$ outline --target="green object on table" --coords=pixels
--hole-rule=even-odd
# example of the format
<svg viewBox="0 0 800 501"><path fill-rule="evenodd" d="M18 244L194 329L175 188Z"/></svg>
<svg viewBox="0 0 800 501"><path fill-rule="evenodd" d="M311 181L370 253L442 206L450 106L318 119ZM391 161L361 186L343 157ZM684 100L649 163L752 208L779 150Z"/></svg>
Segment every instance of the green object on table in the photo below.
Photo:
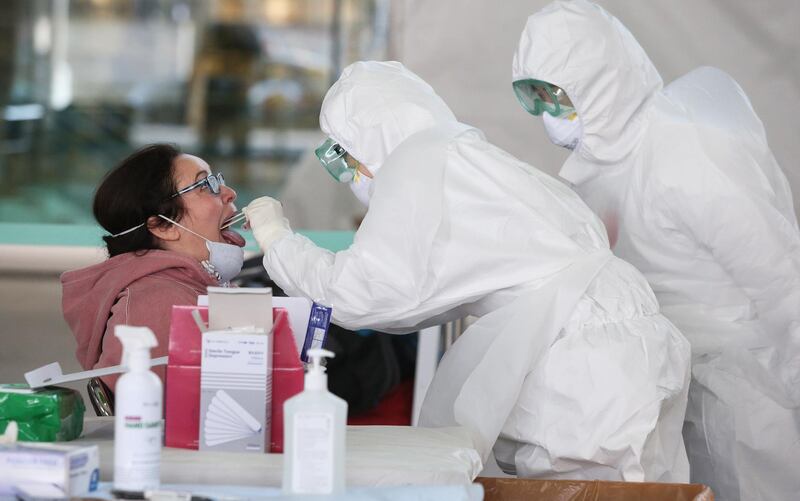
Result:
<svg viewBox="0 0 800 501"><path fill-rule="evenodd" d="M78 438L82 432L85 407L80 395L76 390L54 386L48 387L38 390L31 390L25 385L0 385L0 433L4 433L9 421L16 421L19 429L18 440L41 442L68 441Z"/></svg>

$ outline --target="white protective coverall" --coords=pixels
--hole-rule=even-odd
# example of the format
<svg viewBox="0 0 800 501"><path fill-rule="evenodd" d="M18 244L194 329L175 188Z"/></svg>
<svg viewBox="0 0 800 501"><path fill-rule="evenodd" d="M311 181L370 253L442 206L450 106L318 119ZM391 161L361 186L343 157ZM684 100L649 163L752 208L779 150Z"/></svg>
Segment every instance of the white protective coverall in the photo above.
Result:
<svg viewBox="0 0 800 501"><path fill-rule="evenodd" d="M516 159L487 142L480 131L460 123L428 84L396 62L361 62L350 65L326 95L320 117L321 129L375 174L369 208L350 249L333 254L294 232L280 237L265 249L264 265L272 278L290 295L301 295L333 307L334 322L352 329L368 327L400 334L471 314L480 317L445 354L422 406L422 426L466 426L485 462L493 447L501 466L522 476L687 481L688 467L680 432L688 387L690 350L687 340L659 313L657 302L641 273L611 254L603 225L574 192L557 180Z"/></svg>
<svg viewBox="0 0 800 501"><path fill-rule="evenodd" d="M662 79L640 45L620 22L599 7L586 1L555 2L529 18L513 61L513 80L540 79L565 89L583 123L584 136L560 171L605 223L615 254L637 267L648 279L666 316L691 340L693 354L693 376L684 431L693 481L711 485L720 500L800 500L800 426L797 342L800 331L800 238L789 185L769 149L763 127L742 90L731 77L717 69L705 67L693 71L662 89Z"/></svg>

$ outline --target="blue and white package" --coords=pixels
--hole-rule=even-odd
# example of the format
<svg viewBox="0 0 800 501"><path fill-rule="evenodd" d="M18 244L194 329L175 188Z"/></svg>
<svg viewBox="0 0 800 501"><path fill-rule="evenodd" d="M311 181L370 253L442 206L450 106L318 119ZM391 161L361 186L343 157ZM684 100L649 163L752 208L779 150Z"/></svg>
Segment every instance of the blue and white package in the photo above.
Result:
<svg viewBox="0 0 800 501"><path fill-rule="evenodd" d="M5 499L9 490L23 499L67 498L84 496L88 493L97 490L100 474L99 449L97 445L66 445L58 443L39 443L25 442L0 445L0 498Z"/></svg>
<svg viewBox="0 0 800 501"><path fill-rule="evenodd" d="M308 350L314 348L324 348L330 323L332 308L327 307L314 302L312 305L307 328L305 338L300 357L304 363L308 363L310 360L307 355Z"/></svg>

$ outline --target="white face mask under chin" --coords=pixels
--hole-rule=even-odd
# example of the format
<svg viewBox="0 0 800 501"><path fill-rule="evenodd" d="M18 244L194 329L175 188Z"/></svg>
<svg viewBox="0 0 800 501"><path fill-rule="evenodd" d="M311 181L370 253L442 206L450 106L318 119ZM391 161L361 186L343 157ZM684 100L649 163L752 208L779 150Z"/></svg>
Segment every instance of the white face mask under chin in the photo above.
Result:
<svg viewBox="0 0 800 501"><path fill-rule="evenodd" d="M372 179L363 174L359 173L349 184L351 190L359 201L366 207L368 207L371 195Z"/></svg>
<svg viewBox="0 0 800 501"><path fill-rule="evenodd" d="M238 275L243 265L244 253L242 248L232 244L212 241L176 222L162 215L158 216L162 218L198 237L205 240L209 255L208 261L219 276L220 282L227 283Z"/></svg>
<svg viewBox="0 0 800 501"><path fill-rule="evenodd" d="M219 274L221 283L229 282L239 274L243 265L244 253L242 248L232 244L211 241L207 239L206 244L209 251L209 262Z"/></svg>
<svg viewBox="0 0 800 501"><path fill-rule="evenodd" d="M576 148L583 134L582 123L578 116L571 120L565 117L561 118L554 117L548 113L543 113L543 123L547 134L551 142L559 146L572 150Z"/></svg>

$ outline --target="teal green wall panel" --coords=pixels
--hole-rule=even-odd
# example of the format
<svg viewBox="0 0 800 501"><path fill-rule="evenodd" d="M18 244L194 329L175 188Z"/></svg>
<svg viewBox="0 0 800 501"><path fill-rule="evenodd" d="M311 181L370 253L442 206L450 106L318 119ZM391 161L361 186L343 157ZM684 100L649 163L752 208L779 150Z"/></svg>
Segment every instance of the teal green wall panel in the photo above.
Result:
<svg viewBox="0 0 800 501"><path fill-rule="evenodd" d="M101 228L95 225L22 224L14 223L0 223L0 244L23 245L98 247L103 245L102 237L105 233ZM301 231L297 231L306 236L319 246L335 252L348 248L353 242L354 232L344 231ZM247 241L246 250L259 251L250 231L240 231Z"/></svg>

